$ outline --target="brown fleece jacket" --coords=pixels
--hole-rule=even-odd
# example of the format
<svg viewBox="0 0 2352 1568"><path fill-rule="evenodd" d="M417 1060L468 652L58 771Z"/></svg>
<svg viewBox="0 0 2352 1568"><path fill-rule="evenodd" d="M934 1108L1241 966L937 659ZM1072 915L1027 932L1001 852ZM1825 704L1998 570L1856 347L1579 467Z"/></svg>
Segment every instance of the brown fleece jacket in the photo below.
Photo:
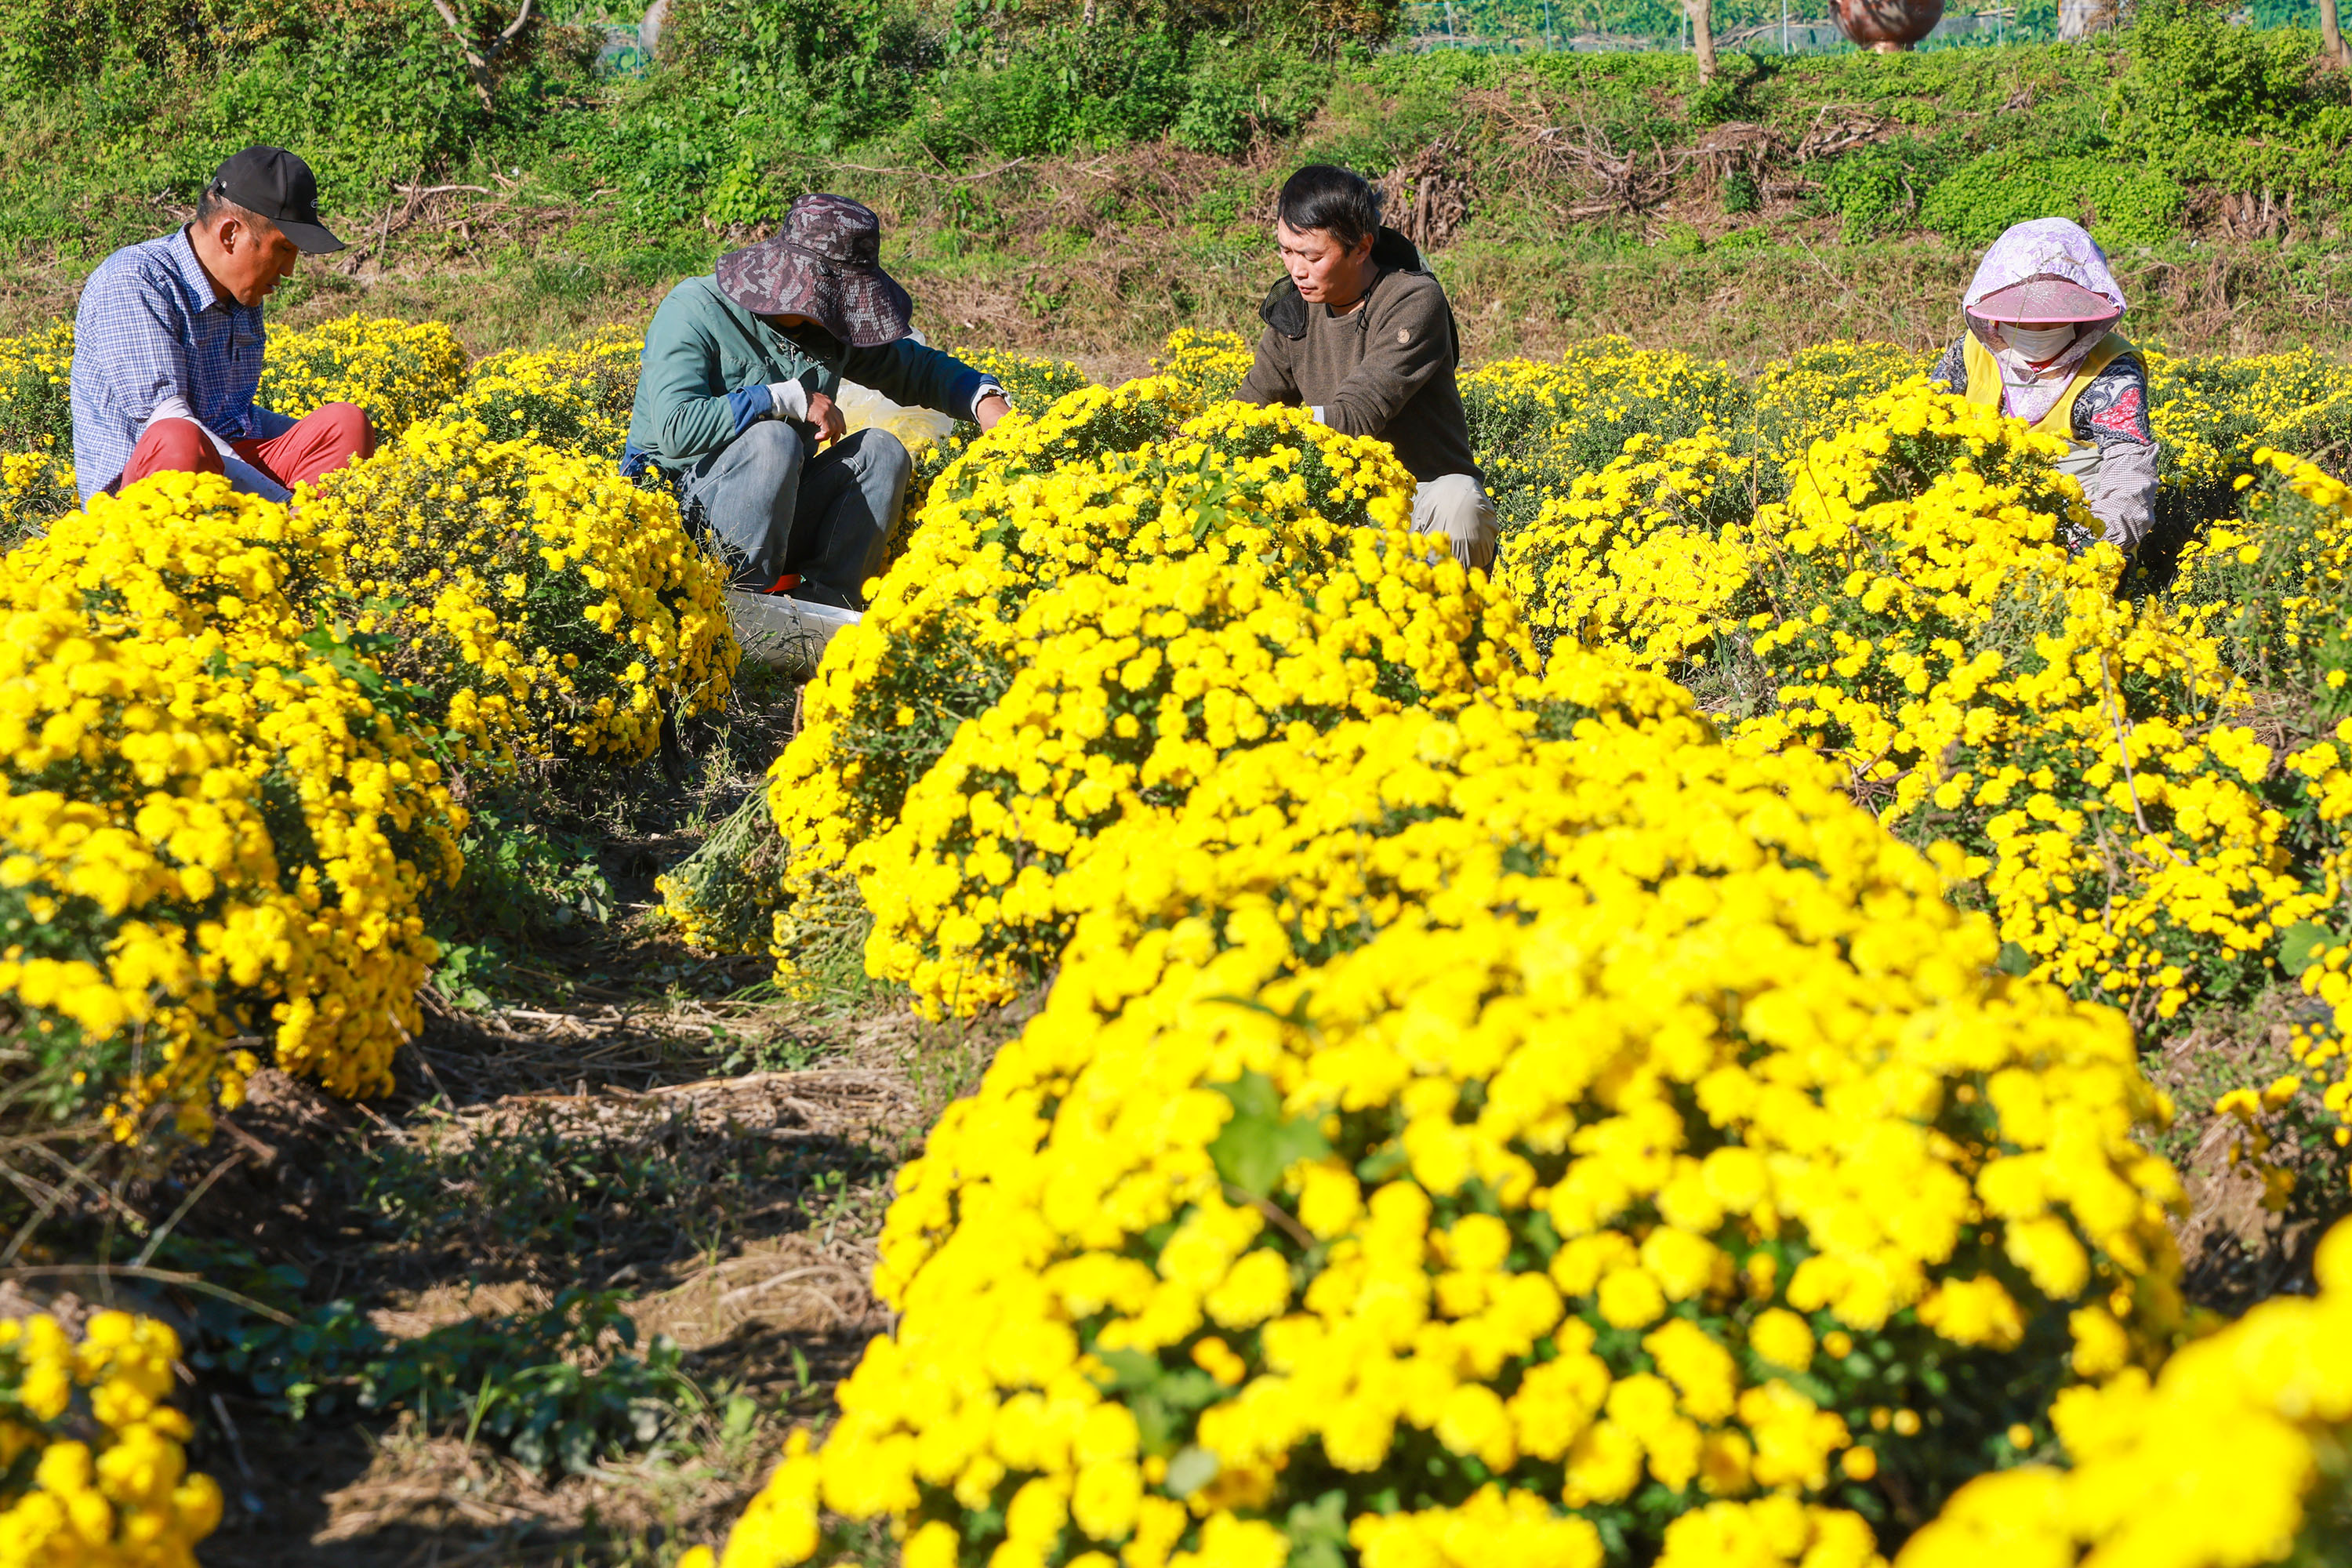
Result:
<svg viewBox="0 0 2352 1568"><path fill-rule="evenodd" d="M1402 237L1383 228L1373 256L1381 268L1362 303L1345 315L1334 315L1327 305L1307 305L1286 277L1268 296L1260 312L1266 322L1251 370L1235 395L1243 402L1319 406L1323 422L1344 433L1385 438L1417 481L1456 473L1483 478L1474 458L1455 375L1458 350L1452 312L1438 280L1421 268L1419 254Z"/></svg>

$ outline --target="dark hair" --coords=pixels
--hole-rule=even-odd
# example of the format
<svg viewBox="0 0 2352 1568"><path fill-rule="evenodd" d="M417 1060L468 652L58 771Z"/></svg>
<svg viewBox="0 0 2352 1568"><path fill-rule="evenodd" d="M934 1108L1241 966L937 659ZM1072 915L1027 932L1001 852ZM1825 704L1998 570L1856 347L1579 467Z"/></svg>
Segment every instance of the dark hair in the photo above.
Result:
<svg viewBox="0 0 2352 1568"><path fill-rule="evenodd" d="M227 197L217 184L208 184L200 195L194 215L194 222L199 225L207 224L217 216L226 216L236 218L257 233L265 236L277 227L270 220L252 212Z"/></svg>
<svg viewBox="0 0 2352 1568"><path fill-rule="evenodd" d="M1310 164L1297 171L1284 184L1277 203L1278 221L1293 231L1326 230L1341 247L1350 249L1376 233L1380 224L1381 200L1378 190L1361 175L1345 168L1326 164Z"/></svg>

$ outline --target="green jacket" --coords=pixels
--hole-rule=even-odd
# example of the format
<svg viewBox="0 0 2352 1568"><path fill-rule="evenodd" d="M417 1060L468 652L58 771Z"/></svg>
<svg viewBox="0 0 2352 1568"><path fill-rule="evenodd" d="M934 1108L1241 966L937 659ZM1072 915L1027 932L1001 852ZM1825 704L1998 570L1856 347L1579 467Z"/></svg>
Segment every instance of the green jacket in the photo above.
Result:
<svg viewBox="0 0 2352 1568"><path fill-rule="evenodd" d="M625 473L640 473L648 461L674 473L720 449L772 410L769 384L800 380L812 394L835 395L844 378L874 389L903 405L929 407L959 418L969 418L983 386L994 385L992 379L947 353L908 339L877 348L846 348L822 332L802 331L788 338L723 296L710 275L680 281L659 306L646 336L636 395L622 465Z"/></svg>

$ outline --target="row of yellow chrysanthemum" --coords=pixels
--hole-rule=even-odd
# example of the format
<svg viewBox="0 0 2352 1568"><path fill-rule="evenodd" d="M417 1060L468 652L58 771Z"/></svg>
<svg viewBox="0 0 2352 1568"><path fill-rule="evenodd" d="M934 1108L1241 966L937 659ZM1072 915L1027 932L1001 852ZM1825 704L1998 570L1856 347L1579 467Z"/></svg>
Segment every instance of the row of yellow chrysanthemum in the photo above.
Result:
<svg viewBox="0 0 2352 1568"><path fill-rule="evenodd" d="M1065 712L1076 711L1078 728L1072 737L1078 743L1069 748L1076 754L1087 758L1089 769L1097 774L1082 782L1091 793L1081 794L1080 799L1102 798L1109 805L1120 809L1110 814L1115 816L1122 815L1129 803L1121 795L1136 794L1131 784L1123 786L1118 778L1103 779L1091 763L1101 759L1087 757L1084 742L1093 738L1086 732L1087 727L1103 716L1102 703L1089 701L1090 692L1087 685L1073 689L1066 676L1047 662L1045 666L1048 680L1045 692L1053 699L1051 707ZM1006 876L991 877L992 870L1007 858L1001 847L985 845L978 855L965 855L961 846L953 846L957 851L955 858L961 866L967 889L953 892L945 900L934 899L931 903L935 909L948 910L947 918L953 919L960 911L965 920L965 925L949 935L958 934L974 925L987 926L995 922L982 922L970 920L970 908L973 903L972 890L977 889L979 900L984 901L992 896L985 890L992 886L1001 886L1010 878L1011 868L1006 867ZM1027 942L1033 962L1036 953L1045 953L1045 962L1051 963L1051 953L1059 946L1051 924L1055 913L1051 897L1041 899L1032 892L1025 906L1015 904L1015 909L1022 911L1032 932L1027 939L1016 938L1012 946L1018 950ZM1107 603L1097 591L1096 602L1076 605L1077 617L1075 623L1066 612L1058 612L1059 619L1049 618L1045 624L1045 629L1052 632L1067 631L1073 625L1079 626L1091 638L1088 647L1098 656L1102 641L1099 612ZM1222 732L1213 721L1204 733L1209 746L1206 756L1210 761L1233 743L1232 738L1220 744L1213 739L1217 733L1228 731L1244 742L1255 738L1246 732L1250 720L1249 712L1244 711L1242 725L1235 727L1228 722ZM1148 749L1154 754L1143 758L1134 776L1150 784L1149 776L1156 766L1160 768L1160 783L1166 785L1171 779L1180 789L1188 782L1181 771L1173 775L1168 774L1158 754L1163 748L1154 745ZM1052 815L1068 791L1066 777L1058 783L1049 774L1040 780L1035 792ZM1261 646L1257 652L1287 655L1289 663L1301 668L1312 667L1316 660L1301 656L1307 649L1295 642L1288 645L1279 645L1270 650ZM1111 603L1108 606L1115 616L1148 618L1157 600L1143 598L1126 607ZM971 966L965 959L950 951L944 972L951 977L958 976ZM1173 510L1181 514L1188 504L1192 507L1192 515L1198 516L1202 497L1195 494L1189 497L1177 494ZM1286 685L1277 680L1271 689L1278 696L1297 696L1301 694L1300 684L1295 681ZM1187 592L1172 574L1159 580L1158 586L1181 595ZM1279 486L1265 486L1269 475L1260 472L1242 476L1245 483L1254 482L1268 490L1276 489ZM1078 826L1083 830L1075 836L1079 839L1101 826L1100 821L1087 822L1081 813ZM1194 605L1207 602L1195 595L1179 601L1178 606L1194 614ZM893 711L892 719L896 727L908 728L910 721ZM945 931L945 921L935 917L930 923L934 931ZM919 837L914 845L919 864L921 855L927 852ZM1215 574L1203 580L1203 585L1212 588L1218 586ZM1052 882L1066 868L1057 868L1047 874L1045 879ZM1169 498L1163 496L1161 507L1163 517L1171 509ZM950 950L956 946L971 947L977 944L966 942L960 944L950 942L943 944ZM969 798L979 799L983 792L962 790ZM1100 688L1099 671L1091 679L1092 688ZM1310 729L1315 726L1304 720L1292 721L1293 727L1303 722ZM1349 689L1343 679L1337 689L1344 693ZM1089 815L1098 819L1105 814L1097 809ZM1194 577L1199 577L1198 562L1192 562ZM982 504L991 504L999 498L984 498ZM1168 710L1163 700L1159 710L1164 717ZM918 930L922 929L919 910L916 922ZM1245 632L1252 629L1244 623L1236 627ZM1059 603L1068 599L1067 595L1048 603ZM1246 707L1260 706L1253 697ZM1049 499L1044 503L1050 509L1055 502ZM1261 634L1256 639L1262 646L1266 639ZM1087 542L1082 536L1078 542L1083 549ZM1141 721L1138 715L1130 714L1129 718ZM1212 717L1203 713L1201 718L1209 721ZM965 764L965 773L969 776L971 765ZM1119 585L1132 588L1139 584L1126 584ZM1074 695L1079 700L1074 705L1071 700ZM1116 738L1134 739L1131 734ZM1059 912L1065 917L1070 912L1066 910ZM1082 583L1072 585L1081 587L1087 585ZM1126 625L1122 617L1117 624ZM899 704L902 710L908 705ZM877 885L887 887L887 881ZM951 984L961 984L951 978Z"/></svg>
<svg viewBox="0 0 2352 1568"><path fill-rule="evenodd" d="M869 960L939 1007L988 1000L1061 963L1047 1008L902 1178L879 1282L904 1316L843 1392L844 1420L820 1454L802 1440L728 1545L729 1563L802 1562L821 1549L820 1506L893 1522L910 1562L1268 1563L1354 1547L1366 1562L1593 1561L1643 1536L1675 1560L1864 1562L1885 1498L1920 1508L1979 1470L2058 1449L2102 1459L2097 1421L2128 1400L2189 1426L2144 1380L2170 1339L2169 1173L2129 1138L2156 1107L2117 1020L1995 972L1995 933L1936 896L1976 869L1958 849L1912 861L1797 756L1752 742L1725 752L1679 701L1570 647L1535 686L1504 602L1469 578L1470 616L1404 593L1377 665L1478 626L1476 675L1423 683L1423 704L1317 710L1315 638L1260 615L1268 596L1320 615L1415 555L1397 536L1337 574L1328 544L1347 509L1328 433L1227 409L1192 419L1184 388L1151 384L1084 395L958 459L865 629L829 659L773 800L803 889L826 874L855 876L877 921ZM2095 654L2123 636L2032 542L2051 541L2067 499L2023 434L1938 402L1893 400L1779 523L1785 571L1857 525L1925 549L1816 597L1937 594L1943 547L2050 571L2042 614ZM2059 1562L2112 1532L2113 1468L2051 1487L2020 1534ZM2269 1482L2262 1512L2181 1537L2181 1562L2219 1562L2299 1520L2305 1472ZM2307 1452L2315 1426L2254 1384L2239 1415ZM1951 1549L1995 1516L1969 1488L1918 1550ZM1943 450L1924 474L1886 471L1887 431ZM1255 419L1276 440L1267 466L1220 446ZM1732 1068L1796 1100L1742 1098Z"/></svg>
<svg viewBox="0 0 2352 1568"><path fill-rule="evenodd" d="M1 563L0 757L10 775L0 843L0 984L32 1046L32 1090L62 1112L95 1102L123 1139L142 1137L153 1111L176 1108L184 1131L199 1131L215 1100L234 1101L259 1051L345 1095L380 1091L434 952L419 902L461 868L445 763L495 776L520 764L633 763L653 752L665 712L682 717L723 700L735 660L716 568L686 536L667 500L634 489L593 459L486 437L480 425L426 422L288 508L235 494L217 478L164 474L62 517Z"/></svg>
<svg viewBox="0 0 2352 1568"><path fill-rule="evenodd" d="M447 764L494 776L521 766L641 761L656 747L664 711L683 715L722 700L734 662L716 567L687 540L667 500L621 482L600 459L488 437L480 423L425 422L288 508L234 494L219 478L163 474L59 517L0 563L0 759L10 785L0 808L0 988L22 1047L16 1098L63 1120L95 1111L126 1142L168 1130L200 1138L263 1058L351 1096L388 1088L393 1054L418 1024L416 995L436 954L423 904L458 879L466 813L450 798ZM183 1476L184 1422L154 1400L131 1409L109 1367L116 1320L100 1319L79 1352L40 1317L0 1343L0 1559L30 1563L181 1562L219 1513L209 1481ZM168 1369L170 1331L143 1321L125 1331Z"/></svg>

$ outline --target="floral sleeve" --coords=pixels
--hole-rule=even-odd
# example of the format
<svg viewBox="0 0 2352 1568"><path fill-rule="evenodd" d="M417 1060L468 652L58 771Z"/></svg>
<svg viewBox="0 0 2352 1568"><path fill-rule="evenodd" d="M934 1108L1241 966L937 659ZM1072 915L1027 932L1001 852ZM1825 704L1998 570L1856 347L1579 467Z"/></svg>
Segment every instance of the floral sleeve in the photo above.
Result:
<svg viewBox="0 0 2352 1568"><path fill-rule="evenodd" d="M2152 445L2155 439L2148 417L2147 380L2144 366L2136 355L2125 354L2109 363L2078 395L2072 415L2072 433L2075 441L2096 444L2103 451L2120 445Z"/></svg>
<svg viewBox="0 0 2352 1568"><path fill-rule="evenodd" d="M2136 355L2125 355L2110 363L2077 395L2070 425L2075 441L2097 446L2100 459L2097 469L2084 483L2086 503L2102 526L2105 539L2127 552L2135 548L2153 526L2153 505L2158 484L2159 451L2149 423L2145 367Z"/></svg>

